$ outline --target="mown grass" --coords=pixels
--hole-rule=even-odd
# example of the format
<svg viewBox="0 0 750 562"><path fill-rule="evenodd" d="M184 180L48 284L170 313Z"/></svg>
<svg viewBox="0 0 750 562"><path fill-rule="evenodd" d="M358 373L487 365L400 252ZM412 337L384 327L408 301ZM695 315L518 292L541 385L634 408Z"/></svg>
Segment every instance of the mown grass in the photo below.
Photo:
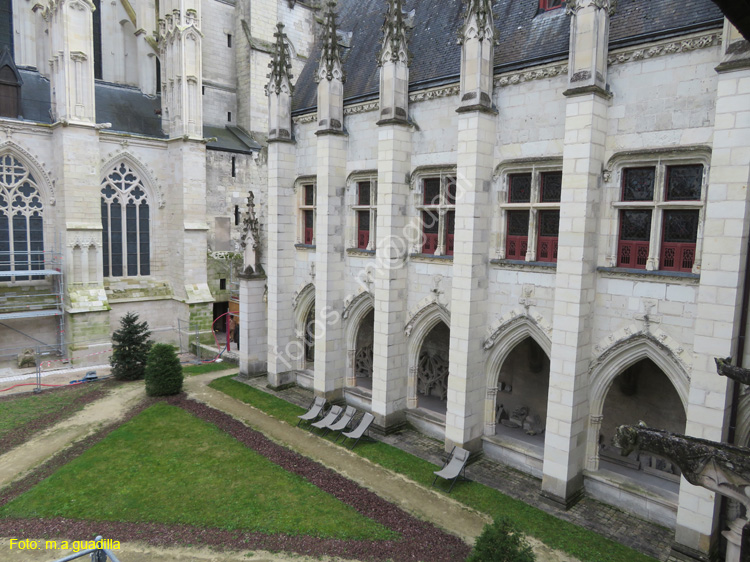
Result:
<svg viewBox="0 0 750 562"><path fill-rule="evenodd" d="M186 524L226 529L246 529L269 534L280 533L342 539L392 539L399 535L367 518L302 478L287 471L246 447L214 426L177 407L159 403L150 407L35 487L0 509L0 517L61 517L90 520Z"/></svg>
<svg viewBox="0 0 750 562"><path fill-rule="evenodd" d="M508 517L525 533L538 539L550 547L567 553L584 562L654 562L652 558L591 531L557 518L541 510L510 497L488 486L469 481L460 483L453 488L451 498L495 518ZM381 442L361 441L353 451L359 455L377 464L408 477L421 485L431 486L434 471L439 467L394 447ZM298 415L306 410L284 400L234 380L229 376L213 381L210 386L290 424L296 425Z"/></svg>
<svg viewBox="0 0 750 562"><path fill-rule="evenodd" d="M31 393L16 397L8 397L0 402L0 440L21 427L41 417L57 413L71 405L76 400L101 388L101 383L87 383L61 389L45 390L37 395Z"/></svg>
<svg viewBox="0 0 750 562"><path fill-rule="evenodd" d="M198 365L183 366L183 375L190 376L213 372L233 369L238 371L237 365L227 362L221 362L205 363Z"/></svg>

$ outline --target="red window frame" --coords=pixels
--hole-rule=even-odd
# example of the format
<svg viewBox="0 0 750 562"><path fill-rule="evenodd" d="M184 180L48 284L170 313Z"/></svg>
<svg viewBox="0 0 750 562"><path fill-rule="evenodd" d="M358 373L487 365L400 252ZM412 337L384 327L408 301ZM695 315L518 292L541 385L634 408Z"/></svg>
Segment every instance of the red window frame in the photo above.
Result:
<svg viewBox="0 0 750 562"><path fill-rule="evenodd" d="M557 9L562 8L564 4L564 0L540 0L540 5L539 9L542 11L549 11Z"/></svg>
<svg viewBox="0 0 750 562"><path fill-rule="evenodd" d="M445 246L446 250L446 255L454 256L454 244L455 222L455 211L447 211L445 218L446 242Z"/></svg>
<svg viewBox="0 0 750 562"><path fill-rule="evenodd" d="M559 217L559 210L551 210L547 211L539 211L539 218L537 248L537 261L544 262L557 263L558 247L559 231L557 236L542 236L541 232L542 226L542 215L548 213L557 213Z"/></svg>
<svg viewBox="0 0 750 562"><path fill-rule="evenodd" d="M304 244L309 245L313 245L314 235L314 211L310 210L303 211L304 215Z"/></svg>
<svg viewBox="0 0 750 562"><path fill-rule="evenodd" d="M366 250L369 244L370 232L370 211L357 211L357 248ZM366 227L361 226L365 217L367 218L367 223Z"/></svg>
<svg viewBox="0 0 750 562"><path fill-rule="evenodd" d="M422 253L433 255L437 249L439 233L439 219L437 211L422 211L422 226L423 234ZM431 223L434 219L434 227L430 226L428 232L428 219Z"/></svg>

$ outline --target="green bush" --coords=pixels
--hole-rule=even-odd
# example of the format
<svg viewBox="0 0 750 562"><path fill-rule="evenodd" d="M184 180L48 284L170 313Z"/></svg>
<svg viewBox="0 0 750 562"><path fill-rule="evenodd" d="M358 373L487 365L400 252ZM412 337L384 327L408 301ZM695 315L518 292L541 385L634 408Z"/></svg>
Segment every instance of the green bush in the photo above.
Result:
<svg viewBox="0 0 750 562"><path fill-rule="evenodd" d="M138 380L144 378L146 362L152 343L149 339L151 333L146 322L139 323L137 314L129 312L121 320L121 327L112 334L113 345L113 352L110 360L112 376L119 380Z"/></svg>
<svg viewBox="0 0 750 562"><path fill-rule="evenodd" d="M154 344L149 354L145 370L146 391L149 396L162 396L178 394L182 390L183 380L182 367L173 347L167 344Z"/></svg>
<svg viewBox="0 0 750 562"><path fill-rule="evenodd" d="M535 562L536 558L531 548L520 533L508 519L495 520L492 525L486 525L482 533L477 539L475 547L466 562Z"/></svg>

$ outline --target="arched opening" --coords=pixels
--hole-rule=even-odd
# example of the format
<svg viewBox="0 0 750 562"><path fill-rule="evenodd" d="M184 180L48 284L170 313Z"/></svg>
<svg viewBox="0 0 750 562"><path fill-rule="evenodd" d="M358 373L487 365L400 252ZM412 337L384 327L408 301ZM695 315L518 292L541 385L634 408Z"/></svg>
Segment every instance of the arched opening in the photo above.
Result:
<svg viewBox="0 0 750 562"><path fill-rule="evenodd" d="M546 424L549 384L550 362L546 353L533 338L527 337L514 347L503 363L498 375L495 411L495 426L497 435L504 435L539 444L543 443Z"/></svg>
<svg viewBox="0 0 750 562"><path fill-rule="evenodd" d="M314 302L305 316L304 333L303 337L304 353L305 369L314 369L315 353L315 309Z"/></svg>
<svg viewBox="0 0 750 562"><path fill-rule="evenodd" d="M444 322L439 321L430 331L423 340L418 357L417 368L417 386L416 390L417 398L417 407L433 411L444 415L447 410L447 398L449 367L450 330Z"/></svg>
<svg viewBox="0 0 750 562"><path fill-rule="evenodd" d="M678 490L680 473L678 467L669 461L645 451L641 452L635 451L625 458L620 455L620 450L611 445L612 439L617 427L624 424L636 424L642 421L651 427L684 434L686 423L686 414L681 398L668 377L651 359L645 358L626 368L612 381L603 404L601 426L598 437L600 467L635 479L644 484L666 488L674 491Z"/></svg>
<svg viewBox="0 0 750 562"><path fill-rule="evenodd" d="M362 320L359 326L357 333L355 348L354 366L355 386L372 390L373 362L373 344L374 322L374 309L371 309Z"/></svg>

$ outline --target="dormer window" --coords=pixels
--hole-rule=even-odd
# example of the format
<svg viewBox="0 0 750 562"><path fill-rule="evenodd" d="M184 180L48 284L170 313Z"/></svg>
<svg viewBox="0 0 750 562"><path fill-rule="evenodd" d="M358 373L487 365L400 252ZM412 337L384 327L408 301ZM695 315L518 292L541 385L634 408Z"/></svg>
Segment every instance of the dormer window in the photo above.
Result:
<svg viewBox="0 0 750 562"><path fill-rule="evenodd" d="M540 0L540 11L549 11L563 7L563 0Z"/></svg>
<svg viewBox="0 0 750 562"><path fill-rule="evenodd" d="M0 55L0 117L7 117L17 119L20 114L20 93L22 82L10 53L9 48L6 46Z"/></svg>

